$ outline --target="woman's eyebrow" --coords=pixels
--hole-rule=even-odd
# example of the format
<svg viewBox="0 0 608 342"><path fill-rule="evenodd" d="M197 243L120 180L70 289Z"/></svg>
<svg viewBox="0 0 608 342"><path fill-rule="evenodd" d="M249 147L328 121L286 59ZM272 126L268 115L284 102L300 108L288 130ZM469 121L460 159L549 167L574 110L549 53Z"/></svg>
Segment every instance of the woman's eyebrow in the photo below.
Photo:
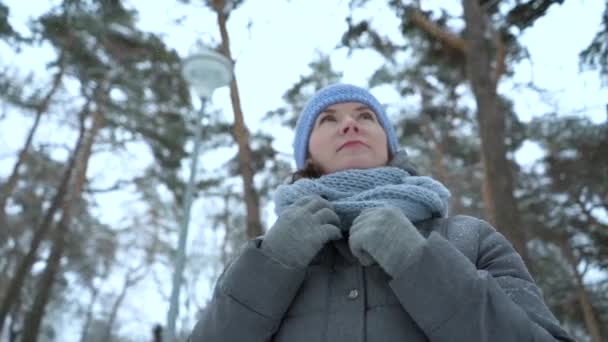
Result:
<svg viewBox="0 0 608 342"><path fill-rule="evenodd" d="M319 115L325 113L333 114L336 113L336 110L331 108L327 108L323 110L319 113Z"/></svg>

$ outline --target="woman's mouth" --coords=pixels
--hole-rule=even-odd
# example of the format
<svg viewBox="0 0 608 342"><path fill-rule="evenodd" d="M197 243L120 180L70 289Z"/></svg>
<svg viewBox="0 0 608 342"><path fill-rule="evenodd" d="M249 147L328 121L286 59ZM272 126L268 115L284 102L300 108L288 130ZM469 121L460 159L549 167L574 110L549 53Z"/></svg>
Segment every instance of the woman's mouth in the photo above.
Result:
<svg viewBox="0 0 608 342"><path fill-rule="evenodd" d="M364 143L358 140L352 140L346 142L339 147L337 151L339 151L345 148L349 148L364 145L362 146L366 146Z"/></svg>

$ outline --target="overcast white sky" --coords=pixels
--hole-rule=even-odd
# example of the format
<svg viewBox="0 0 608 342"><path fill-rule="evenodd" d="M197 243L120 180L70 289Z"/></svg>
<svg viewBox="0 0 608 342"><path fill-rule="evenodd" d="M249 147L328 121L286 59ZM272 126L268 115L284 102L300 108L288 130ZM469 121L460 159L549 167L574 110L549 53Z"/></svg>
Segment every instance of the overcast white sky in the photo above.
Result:
<svg viewBox="0 0 608 342"><path fill-rule="evenodd" d="M236 60L235 73L238 80L246 123L252 131L269 128L269 122L261 123L260 119L266 112L282 105L281 95L307 71L307 66L317 51L330 52L346 28L345 19L349 1L305 0L249 0L232 15L229 22L232 52ZM533 64L524 61L516 67L516 77L501 84L501 92L509 94L515 102L517 112L524 121L554 109L541 102L536 93L513 86L517 83L533 82L538 86L554 92L553 103L565 114L587 107L591 110L580 114L591 117L595 122L605 121L607 117L605 106L608 101L608 90L601 88L597 72L578 73L578 54L590 41L598 29L604 4L601 0L568 0L561 6L553 6L548 15L542 18L521 39L530 51ZM127 2L140 11L139 24L141 29L162 34L167 44L185 56L198 38L206 42L218 42L216 19L210 12L199 6L197 11L169 0L157 1L131 0ZM153 282L146 282L132 293L120 317L137 317L125 328L148 337L151 324L164 321L168 304L162 301ZM116 178L125 178L138 174L151 159L146 150L134 146L134 150L129 156L99 155L92 160L88 173L99 184L111 184ZM15 151L21 147L30 122L16 115L0 122L0 174L7 175L12 165ZM367 79L382 62L381 58L370 52L356 54L349 59L344 51L331 53L335 68L344 72L344 81L365 86ZM0 65L17 64L24 73L31 69L41 81L49 77L45 71L45 63L53 58L53 51L46 46L15 54L0 43ZM34 0L22 1L8 1L11 12L10 21L18 30L25 31L27 20L45 12L53 1ZM128 212L133 195L121 193L99 197L99 215L110 224L122 219ZM384 1L373 1L361 16L369 17L373 13L373 25L398 38L397 21L383 5ZM231 119L232 113L227 88L217 90L212 100L213 108L220 109ZM279 149L291 154L291 132L273 126ZM37 137L38 141L56 140L65 142L66 136L48 123ZM200 237L201 214L205 209L200 201L193 206L192 238ZM531 162L539 156L540 150L529 143L517 156L520 161ZM423 1L423 8L440 5L459 11L460 1ZM399 104L401 100L393 93L373 90L383 103ZM204 155L203 166L217 165L221 160L218 155ZM170 274L166 274L163 291L168 294ZM185 18L180 26L175 26L174 19Z"/></svg>

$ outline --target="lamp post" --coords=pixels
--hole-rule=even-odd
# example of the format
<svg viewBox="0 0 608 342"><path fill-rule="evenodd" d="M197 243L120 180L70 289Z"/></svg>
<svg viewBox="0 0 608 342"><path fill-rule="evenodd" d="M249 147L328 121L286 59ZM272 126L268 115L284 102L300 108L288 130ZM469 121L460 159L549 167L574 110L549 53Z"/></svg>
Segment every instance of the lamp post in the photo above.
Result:
<svg viewBox="0 0 608 342"><path fill-rule="evenodd" d="M194 89L201 101L201 105L197 115L190 173L183 201L183 213L179 233L179 239L175 262L169 312L168 310L164 342L174 342L176 322L179 309L179 298L186 257L186 246L194 186L202 136L202 120L207 102L213 93L215 89L229 84L232 78L233 65L231 61L221 54L208 48L200 46L196 52L185 59L183 63L182 74L190 86Z"/></svg>

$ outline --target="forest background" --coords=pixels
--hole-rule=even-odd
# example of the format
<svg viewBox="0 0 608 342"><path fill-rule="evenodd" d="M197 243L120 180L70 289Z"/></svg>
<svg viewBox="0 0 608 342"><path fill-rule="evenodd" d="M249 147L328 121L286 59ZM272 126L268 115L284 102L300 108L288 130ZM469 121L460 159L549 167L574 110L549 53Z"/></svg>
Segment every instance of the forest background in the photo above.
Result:
<svg viewBox="0 0 608 342"><path fill-rule="evenodd" d="M218 88L204 112L201 149L178 322L178 339L184 340L210 296L215 280L243 241L261 234L274 222L272 191L294 171L291 148L292 128L305 100L318 89L333 82L348 82L369 88L387 108L402 145L422 174L433 175L452 191L450 214L467 214L487 219L515 245L543 291L545 300L564 326L577 340L597 342L608 340L608 2L597 0L464 0L460 1L322 0L126 0L0 1L0 341L156 341L166 322L183 201L192 155L195 122L200 104L181 75L183 61L198 43L210 46L234 62L234 78L229 87Z"/></svg>

